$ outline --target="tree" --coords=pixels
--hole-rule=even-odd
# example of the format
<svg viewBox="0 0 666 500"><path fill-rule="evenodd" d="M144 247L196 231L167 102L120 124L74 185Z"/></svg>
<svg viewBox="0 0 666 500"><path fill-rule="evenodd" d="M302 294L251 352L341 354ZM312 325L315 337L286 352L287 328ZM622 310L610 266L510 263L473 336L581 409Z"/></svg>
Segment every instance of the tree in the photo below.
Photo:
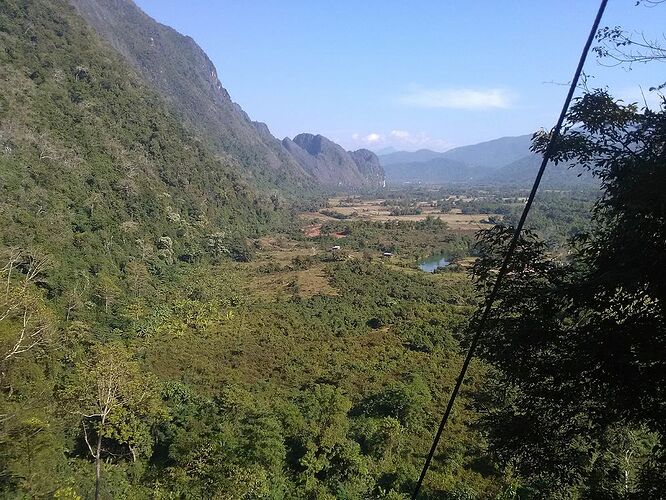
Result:
<svg viewBox="0 0 666 500"><path fill-rule="evenodd" d="M600 60L612 66L620 65L630 68L635 64L643 64L653 62L666 62L666 47L660 39L648 36L643 32L630 32L619 26L605 27L598 31L596 38L600 44L592 49ZM655 7L665 2L663 0L637 0L636 5L642 4L648 7ZM666 81L654 87L650 87L650 91L660 90L666 87Z"/></svg>
<svg viewBox="0 0 666 500"><path fill-rule="evenodd" d="M101 485L102 465L103 460L108 457L130 457L134 461L143 456L149 456L153 445L151 428L167 416L155 379L142 371L140 366L132 357L128 349L120 343L113 343L99 347L93 358L80 362L77 366L64 394L70 403L70 410L81 417L81 427L85 444L95 464L95 499L99 498Z"/></svg>
<svg viewBox="0 0 666 500"><path fill-rule="evenodd" d="M355 441L348 439L349 425L348 413L352 405L350 400L338 389L329 385L321 384L315 386L302 397L300 406L304 421L299 433L300 446L303 451L298 463L303 469L300 479L303 483L303 489L307 494L319 497L328 497L330 491L354 491L349 497L359 497L366 493L369 486L369 472L366 458L361 455L360 446Z"/></svg>
<svg viewBox="0 0 666 500"><path fill-rule="evenodd" d="M37 282L43 279L43 274L50 264L49 259L17 248L10 248L5 259L6 264L0 270L0 274L4 279L4 289L0 294L0 357L1 378L6 366L11 360L24 353L47 343L53 330L53 318L45 304L42 296L35 286Z"/></svg>
<svg viewBox="0 0 666 500"><path fill-rule="evenodd" d="M96 294L99 300L104 306L105 313L109 314L110 306L115 303L120 296L122 291L115 277L109 273L105 272L101 272L97 277Z"/></svg>
<svg viewBox="0 0 666 500"><path fill-rule="evenodd" d="M146 266L142 261L132 260L125 265L124 272L125 280L134 298L141 298L147 295L151 290L151 276Z"/></svg>
<svg viewBox="0 0 666 500"><path fill-rule="evenodd" d="M71 287L65 291L64 296L66 303L66 309L65 320L68 324L74 312L83 308L85 301L86 293L90 284L90 281L87 273L81 272L78 275L73 287Z"/></svg>
<svg viewBox="0 0 666 500"><path fill-rule="evenodd" d="M663 109L655 111L617 102L603 89L588 92L572 106L564 132L555 145L554 161L577 163L601 179L602 193L593 210L594 229L574 240L569 260L556 260L536 236L527 232L520 242L490 317L488 332L482 343L481 355L498 369L498 384L493 389L494 406L486 421L490 429L492 449L505 464L512 463L536 485L591 485L598 469L593 459L598 454L610 453L603 443L622 443L626 455L664 477L663 449L666 444L666 358L666 242L666 114ZM478 290L485 293L492 282L513 229L498 227L483 233L478 247L482 257L473 268ZM546 133L535 136L534 149L542 152L549 139ZM660 446L648 450L640 443L655 438ZM627 486L624 494L641 491L641 484ZM612 429L616 437L607 439Z"/></svg>
<svg viewBox="0 0 666 500"><path fill-rule="evenodd" d="M14 405L14 417L10 422L2 421L0 436L0 470L2 470L2 481L0 481L0 496L9 495L9 491L5 490L7 483L14 483L12 488L23 492L31 498L46 497L50 494L62 479L59 475L63 472L62 444L59 440L59 435L48 415L41 410L36 410L32 408L21 409Z"/></svg>

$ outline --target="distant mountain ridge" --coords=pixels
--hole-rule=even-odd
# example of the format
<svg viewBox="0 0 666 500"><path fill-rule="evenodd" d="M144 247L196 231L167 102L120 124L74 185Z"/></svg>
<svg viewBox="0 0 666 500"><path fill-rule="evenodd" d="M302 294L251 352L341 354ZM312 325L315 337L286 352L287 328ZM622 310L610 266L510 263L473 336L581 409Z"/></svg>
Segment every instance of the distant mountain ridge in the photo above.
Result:
<svg viewBox="0 0 666 500"><path fill-rule="evenodd" d="M542 160L542 156L537 154L532 153L493 171L485 180L498 184L511 185L531 185ZM590 185L598 182L589 171L568 164L562 163L556 165L551 162L548 165L543 175L542 183L547 186L560 186L567 187L577 185Z"/></svg>
<svg viewBox="0 0 666 500"><path fill-rule="evenodd" d="M397 149L391 146L382 148L373 151L377 156L387 155L398 151Z"/></svg>
<svg viewBox="0 0 666 500"><path fill-rule="evenodd" d="M512 137L505 137L472 145L464 146L440 153L428 150L421 150L413 152L396 152L379 157L385 171L387 182L395 184L408 183L442 184L451 183L462 183L522 185L531 184L541 161L541 156L530 152L531 134ZM550 165L544 178L545 183L552 185L561 185L588 184L593 182L592 176L585 172L563 165Z"/></svg>
<svg viewBox="0 0 666 500"><path fill-rule="evenodd" d="M412 163L429 161L435 158L443 157L444 153L434 151L427 149L421 149L413 152L401 151L394 151L390 153L380 155L380 160L383 166L401 163Z"/></svg>
<svg viewBox="0 0 666 500"><path fill-rule="evenodd" d="M498 168L516 160L529 154L532 135L527 133L527 135L504 137L471 145L459 147L452 149L442 153L442 157L452 160L460 161L469 165L493 168Z"/></svg>
<svg viewBox="0 0 666 500"><path fill-rule="evenodd" d="M255 182L269 187L276 186L283 190L298 194L303 187L339 185L340 181L350 189L377 185L377 166L370 170L369 179L361 173L353 160L339 162L341 171L336 174L330 171L336 163L324 167L320 161L317 165L299 153L294 154L272 135L265 124L251 120L238 104L234 103L218 78L218 72L206 54L193 39L157 22L145 13L130 0L69 0L79 13L156 91L161 94L184 121L187 127L209 143L216 152L236 161L247 176ZM383 183L383 172L380 165L379 170Z"/></svg>
<svg viewBox="0 0 666 500"><path fill-rule="evenodd" d="M493 171L483 167L474 167L458 161L440 157L421 162L399 163L388 165L384 167L388 183L421 183L430 184L453 183L464 183L473 182L486 177Z"/></svg>
<svg viewBox="0 0 666 500"><path fill-rule="evenodd" d="M499 167L524 156L528 153L532 135L525 135L504 137L471 145L457 147L443 152L439 152L428 149L422 149L415 151L395 151L388 153L380 154L382 165L389 165L399 163L410 163L423 162L438 158L445 158L465 163L471 165L495 167Z"/></svg>

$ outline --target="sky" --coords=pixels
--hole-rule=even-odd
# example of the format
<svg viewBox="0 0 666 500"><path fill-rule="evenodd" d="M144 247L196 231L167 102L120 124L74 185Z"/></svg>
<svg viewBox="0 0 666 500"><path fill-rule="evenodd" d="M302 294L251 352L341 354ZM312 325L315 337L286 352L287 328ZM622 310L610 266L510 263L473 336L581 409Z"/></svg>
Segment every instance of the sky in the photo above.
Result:
<svg viewBox="0 0 666 500"><path fill-rule="evenodd" d="M554 125L598 6L597 0L250 0L134 0L150 16L195 39L215 64L222 84L253 120L265 121L274 135L280 139L306 132L322 134L349 149L365 147L375 150L390 147L401 150L433 149L439 151L501 137L526 134ZM642 88L649 102L657 102L647 88L663 82L666 65L655 63L627 68L602 66L591 53L585 68L590 87L606 87L617 96L632 101L642 101ZM636 0L610 0L602 24L645 33L652 38L661 37L666 25L666 4L654 7L636 6Z"/></svg>

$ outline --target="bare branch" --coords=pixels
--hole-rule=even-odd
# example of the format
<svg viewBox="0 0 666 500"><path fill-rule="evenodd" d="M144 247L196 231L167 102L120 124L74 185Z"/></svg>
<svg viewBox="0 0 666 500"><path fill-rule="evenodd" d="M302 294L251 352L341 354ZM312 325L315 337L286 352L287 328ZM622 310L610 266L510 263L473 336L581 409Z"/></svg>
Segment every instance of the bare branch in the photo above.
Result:
<svg viewBox="0 0 666 500"><path fill-rule="evenodd" d="M95 457L95 454L91 445L89 441L87 430L86 426L85 421L82 421L82 425L84 433L84 438L87 446L90 452L91 456Z"/></svg>

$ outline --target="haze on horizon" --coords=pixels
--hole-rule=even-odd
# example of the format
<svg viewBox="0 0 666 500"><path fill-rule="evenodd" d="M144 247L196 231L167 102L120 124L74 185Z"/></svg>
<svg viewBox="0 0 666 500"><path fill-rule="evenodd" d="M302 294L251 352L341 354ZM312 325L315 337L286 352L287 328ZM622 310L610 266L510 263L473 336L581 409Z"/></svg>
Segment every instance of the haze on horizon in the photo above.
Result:
<svg viewBox="0 0 666 500"><path fill-rule="evenodd" d="M569 0L544 2L517 0L509 2L421 2L417 7L393 1L358 3L347 0L329 4L298 1L266 2L135 0L147 14L198 41L216 66L222 84L253 120L265 121L276 137L292 137L304 131L319 133L348 148L415 150L426 148L440 151L505 136L526 134L553 125L598 2ZM655 67L635 66L632 70L604 67L591 55L585 69L590 87L608 87L615 95L628 101L657 100L641 84L658 80ZM635 4L635 0L615 0L610 3L602 25L621 25L631 31L639 27L649 36L659 34L663 20L649 6Z"/></svg>

